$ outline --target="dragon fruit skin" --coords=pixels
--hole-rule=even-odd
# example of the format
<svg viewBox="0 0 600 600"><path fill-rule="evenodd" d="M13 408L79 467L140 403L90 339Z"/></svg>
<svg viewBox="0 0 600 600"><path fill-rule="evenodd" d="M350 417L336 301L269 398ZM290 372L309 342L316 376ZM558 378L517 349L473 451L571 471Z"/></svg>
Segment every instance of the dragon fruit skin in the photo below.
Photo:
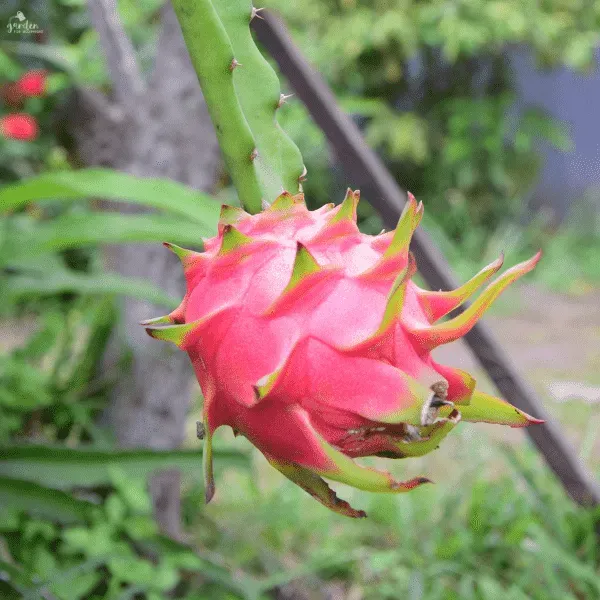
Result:
<svg viewBox="0 0 600 600"><path fill-rule="evenodd" d="M173 342L189 354L204 395L205 472L206 500L214 495L211 443L214 430L225 424L247 437L277 469L329 508L352 517L366 516L335 496L322 477L369 491L404 492L430 481L422 476L403 482L394 480L390 474L357 465L353 458L372 455L399 458L423 455L433 450L460 420L487 422L519 427L541 422L505 402L476 390L474 379L462 370L437 364L429 353L437 346L454 341L467 333L504 288L534 267L541 254L510 269L488 286L466 310L450 320L438 321L461 304L502 267L502 258L492 263L455 291L433 292L421 289L410 280L417 268L408 247L424 211L411 194L395 231L374 236L361 234L355 222L359 192L348 191L343 203L309 211L301 195L282 194L269 208L256 216L226 205L222 209L217 236L204 241L205 252L198 253L167 244L182 260L188 289L180 306L169 315L143 322L152 337Z"/></svg>

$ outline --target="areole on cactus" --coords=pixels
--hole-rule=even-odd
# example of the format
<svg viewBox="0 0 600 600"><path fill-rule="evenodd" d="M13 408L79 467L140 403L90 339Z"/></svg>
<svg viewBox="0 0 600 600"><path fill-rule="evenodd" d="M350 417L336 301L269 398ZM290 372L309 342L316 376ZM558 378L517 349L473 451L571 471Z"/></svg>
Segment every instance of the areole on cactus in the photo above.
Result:
<svg viewBox="0 0 600 600"><path fill-rule="evenodd" d="M323 478L375 492L405 492L429 481L423 477L397 482L388 473L357 465L355 458L367 456L406 458L431 453L460 420L504 424L515 428L541 422L504 401L475 389L475 380L465 371L439 364L431 358L430 350L463 337L506 286L535 267L540 255L511 268L488 285L467 309L448 321L441 319L459 306L502 267L502 258L494 261L457 290L432 292L419 288L411 279L417 268L408 245L424 211L411 195L395 231L372 236L360 232L355 221L359 192L348 191L343 203L308 211L302 194L281 194L269 208L253 216L236 207L223 206L217 236L204 240L204 252L198 253L167 244L182 260L188 289L180 306L170 314L143 322L152 338L173 342L189 355L204 395L205 477L207 502L214 492L211 452L213 431L226 424L249 439L281 473L333 510L352 517L366 516L335 495Z"/></svg>

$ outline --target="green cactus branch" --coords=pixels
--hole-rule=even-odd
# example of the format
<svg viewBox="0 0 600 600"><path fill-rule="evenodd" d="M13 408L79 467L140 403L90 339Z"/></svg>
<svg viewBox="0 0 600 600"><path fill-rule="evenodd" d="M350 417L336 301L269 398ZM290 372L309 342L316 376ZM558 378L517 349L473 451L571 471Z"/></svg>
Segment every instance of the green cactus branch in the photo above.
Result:
<svg viewBox="0 0 600 600"><path fill-rule="evenodd" d="M267 201L270 203L285 190L293 194L299 191L299 179L303 173L304 166L299 149L278 124L276 115L283 102L279 80L276 73L260 52L254 41L250 29L250 22L256 16L251 0L213 0L216 9L230 37L236 57L242 66L235 71L234 78L235 89L257 144L258 156L256 164L264 191L268 194Z"/></svg>
<svg viewBox="0 0 600 600"><path fill-rule="evenodd" d="M174 0L173 3L193 65L197 73L207 106L216 131L217 138L241 202L249 211L258 212L261 206L261 190L252 157L256 144L235 92L233 79L234 51L226 31L213 5L210 0Z"/></svg>
<svg viewBox="0 0 600 600"><path fill-rule="evenodd" d="M280 87L277 75L261 54L253 40L249 25L256 12L249 0L172 0L180 25L208 107L227 166L242 203L249 212L260 212L263 203L271 203L283 190L293 193L298 192L304 168L300 151L278 124L276 113L282 102Z"/></svg>

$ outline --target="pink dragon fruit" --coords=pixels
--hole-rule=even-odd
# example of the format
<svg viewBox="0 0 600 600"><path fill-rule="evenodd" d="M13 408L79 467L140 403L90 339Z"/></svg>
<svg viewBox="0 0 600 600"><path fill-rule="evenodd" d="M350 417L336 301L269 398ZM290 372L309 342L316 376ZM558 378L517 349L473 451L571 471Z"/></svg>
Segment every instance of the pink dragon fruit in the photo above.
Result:
<svg viewBox="0 0 600 600"><path fill-rule="evenodd" d="M169 315L143 322L152 337L173 342L189 354L204 395L204 465L207 502L214 494L211 443L214 430L225 424L249 439L279 471L329 508L352 517L366 516L336 496L322 477L372 492L405 492L429 481L423 477L397 482L387 473L358 465L353 458L375 455L394 458L420 456L432 451L460 420L487 422L519 427L541 422L504 401L474 389L476 381L464 371L435 363L429 351L464 336L505 287L535 266L541 254L509 270L490 284L464 312L446 321L439 320L461 304L502 266L502 258L490 264L457 290L432 292L421 289L410 280L417 268L408 247L424 211L411 195L395 231L374 236L361 234L355 222L359 192L348 191L343 203L308 211L302 195L282 194L266 211L252 216L238 208L223 206L217 236L205 241L205 252L198 253L167 244L182 260L188 288L181 305Z"/></svg>

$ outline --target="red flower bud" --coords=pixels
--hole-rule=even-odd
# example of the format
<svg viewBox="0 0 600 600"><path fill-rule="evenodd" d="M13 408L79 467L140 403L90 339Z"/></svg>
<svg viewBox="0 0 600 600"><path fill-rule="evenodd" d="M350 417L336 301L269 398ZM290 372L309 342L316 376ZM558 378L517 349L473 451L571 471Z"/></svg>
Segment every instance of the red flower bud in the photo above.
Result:
<svg viewBox="0 0 600 600"><path fill-rule="evenodd" d="M37 70L33 71L30 71L24 74L16 83L16 87L22 96L27 97L40 97L45 93L46 85L46 72L42 70Z"/></svg>
<svg viewBox="0 0 600 600"><path fill-rule="evenodd" d="M28 114L20 113L3 116L0 120L0 134L7 138L29 141L35 139L38 134L38 125L36 119Z"/></svg>

